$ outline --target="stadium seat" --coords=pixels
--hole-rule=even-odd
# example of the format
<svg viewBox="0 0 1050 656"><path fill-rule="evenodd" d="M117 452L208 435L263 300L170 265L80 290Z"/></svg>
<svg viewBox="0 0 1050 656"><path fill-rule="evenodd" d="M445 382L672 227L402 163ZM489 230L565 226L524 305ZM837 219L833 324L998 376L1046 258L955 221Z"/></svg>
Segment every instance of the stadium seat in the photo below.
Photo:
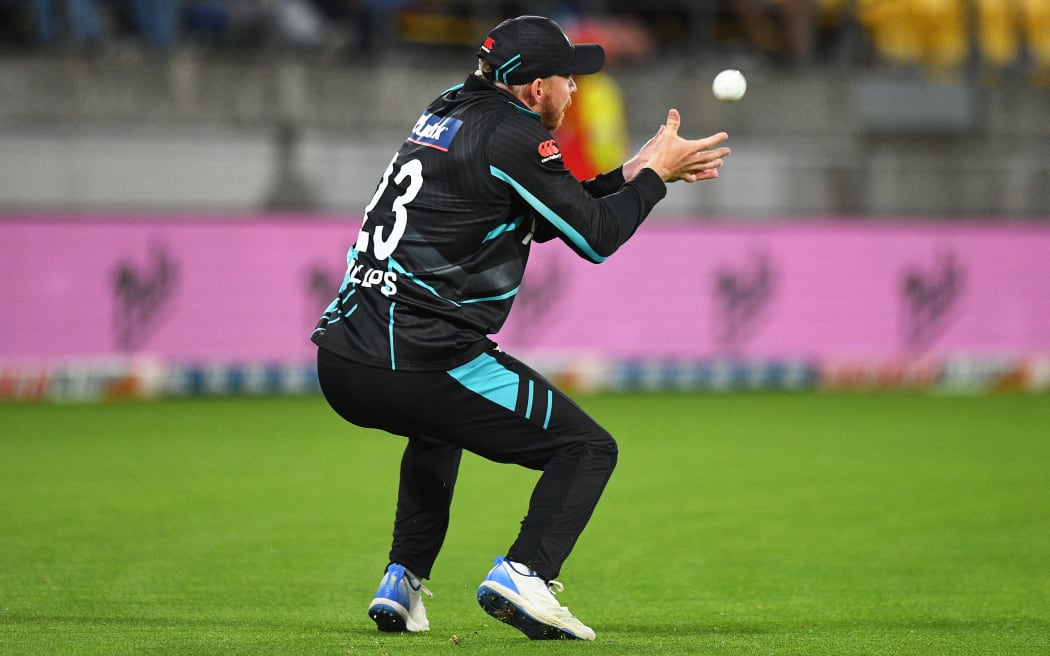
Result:
<svg viewBox="0 0 1050 656"><path fill-rule="evenodd" d="M857 0L856 8L858 19L868 32L880 57L891 63L904 65L913 64L922 65L933 74L954 74L960 69L968 53L968 34L967 7L963 0Z"/></svg>
<svg viewBox="0 0 1050 656"><path fill-rule="evenodd" d="M1023 27L1028 53L1036 70L1037 79L1043 84L1050 86L1050 3L1045 0L1021 0L1023 10L1022 15Z"/></svg>
<svg viewBox="0 0 1050 656"><path fill-rule="evenodd" d="M965 61L969 50L968 35L967 6L960 0L916 0L912 3L914 11L913 18L918 24L918 30L923 39L924 63L929 71L935 74L952 74L958 72Z"/></svg>
<svg viewBox="0 0 1050 656"><path fill-rule="evenodd" d="M905 0L858 0L856 9L859 22L863 25L880 57L893 64L911 64L920 62L921 44L915 28L915 22L911 19L909 3Z"/></svg>
<svg viewBox="0 0 1050 656"><path fill-rule="evenodd" d="M991 68L1002 68L1017 62L1020 50L1020 42L1018 28L1018 8L1016 0L975 0L977 21L976 30L977 41L982 63Z"/></svg>

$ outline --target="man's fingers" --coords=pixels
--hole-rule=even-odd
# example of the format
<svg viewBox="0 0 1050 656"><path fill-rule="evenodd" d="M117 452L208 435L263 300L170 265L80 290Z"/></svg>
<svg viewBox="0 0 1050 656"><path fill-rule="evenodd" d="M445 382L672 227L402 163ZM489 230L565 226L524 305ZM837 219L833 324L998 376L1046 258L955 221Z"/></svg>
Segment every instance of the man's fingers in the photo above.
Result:
<svg viewBox="0 0 1050 656"><path fill-rule="evenodd" d="M724 147L722 148L708 150L704 149L700 149L696 150L694 159L700 162L704 162L723 159L729 156L731 152L729 148Z"/></svg>
<svg viewBox="0 0 1050 656"><path fill-rule="evenodd" d="M676 135L680 126L681 118L678 110L673 108L668 111L666 127L672 134Z"/></svg>
<svg viewBox="0 0 1050 656"><path fill-rule="evenodd" d="M718 146L729 138L727 132L720 132L702 139L692 140L684 139L677 134L682 120L679 111L673 108L668 111L666 123L660 128L652 140L654 149L650 162L665 181L683 180L690 183L698 181L718 178L718 170L730 154L730 148Z"/></svg>
<svg viewBox="0 0 1050 656"><path fill-rule="evenodd" d="M725 132L720 132L705 138L696 140L701 149L709 149L727 140L729 135Z"/></svg>

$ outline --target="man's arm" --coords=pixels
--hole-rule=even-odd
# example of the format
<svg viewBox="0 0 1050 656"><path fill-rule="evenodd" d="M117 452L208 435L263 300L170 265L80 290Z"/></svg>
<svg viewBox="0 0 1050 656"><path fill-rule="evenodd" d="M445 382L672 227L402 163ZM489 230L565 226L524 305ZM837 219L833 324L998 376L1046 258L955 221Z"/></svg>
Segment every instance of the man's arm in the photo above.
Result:
<svg viewBox="0 0 1050 656"><path fill-rule="evenodd" d="M622 175L614 172L589 183L590 189L575 179L558 156L553 156L550 147L541 147L551 139L549 132L530 118L513 116L502 122L489 140L488 151L491 174L508 186L529 206L537 221L537 228L534 238L540 241L558 237L581 256L593 262L602 262L627 241L655 205L667 193L663 181L652 171L638 174L633 181L617 184L612 192L596 198L591 192L605 186L612 188Z"/></svg>

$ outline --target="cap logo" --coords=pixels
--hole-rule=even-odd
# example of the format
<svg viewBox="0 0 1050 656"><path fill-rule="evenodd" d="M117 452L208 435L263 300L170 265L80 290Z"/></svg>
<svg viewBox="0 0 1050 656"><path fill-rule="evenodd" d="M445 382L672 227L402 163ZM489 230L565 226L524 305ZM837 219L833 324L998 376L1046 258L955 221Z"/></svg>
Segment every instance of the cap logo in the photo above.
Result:
<svg viewBox="0 0 1050 656"><path fill-rule="evenodd" d="M482 45L482 49L486 51L491 51L495 46L495 39L489 35L484 41Z"/></svg>

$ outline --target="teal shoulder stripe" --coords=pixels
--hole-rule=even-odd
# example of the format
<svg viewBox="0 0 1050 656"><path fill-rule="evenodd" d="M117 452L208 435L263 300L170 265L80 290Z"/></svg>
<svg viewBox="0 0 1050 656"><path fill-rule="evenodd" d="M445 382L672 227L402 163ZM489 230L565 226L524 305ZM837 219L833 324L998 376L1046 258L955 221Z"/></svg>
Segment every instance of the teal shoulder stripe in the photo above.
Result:
<svg viewBox="0 0 1050 656"><path fill-rule="evenodd" d="M605 261L607 257L600 256L580 233L561 217L505 172L498 168L490 165L490 173L495 177L507 183L535 210L539 213L564 235L592 261L598 263Z"/></svg>
<svg viewBox="0 0 1050 656"><path fill-rule="evenodd" d="M493 356L484 353L469 362L447 372L462 385L473 392L513 412L516 405L519 382L519 376L501 365Z"/></svg>

